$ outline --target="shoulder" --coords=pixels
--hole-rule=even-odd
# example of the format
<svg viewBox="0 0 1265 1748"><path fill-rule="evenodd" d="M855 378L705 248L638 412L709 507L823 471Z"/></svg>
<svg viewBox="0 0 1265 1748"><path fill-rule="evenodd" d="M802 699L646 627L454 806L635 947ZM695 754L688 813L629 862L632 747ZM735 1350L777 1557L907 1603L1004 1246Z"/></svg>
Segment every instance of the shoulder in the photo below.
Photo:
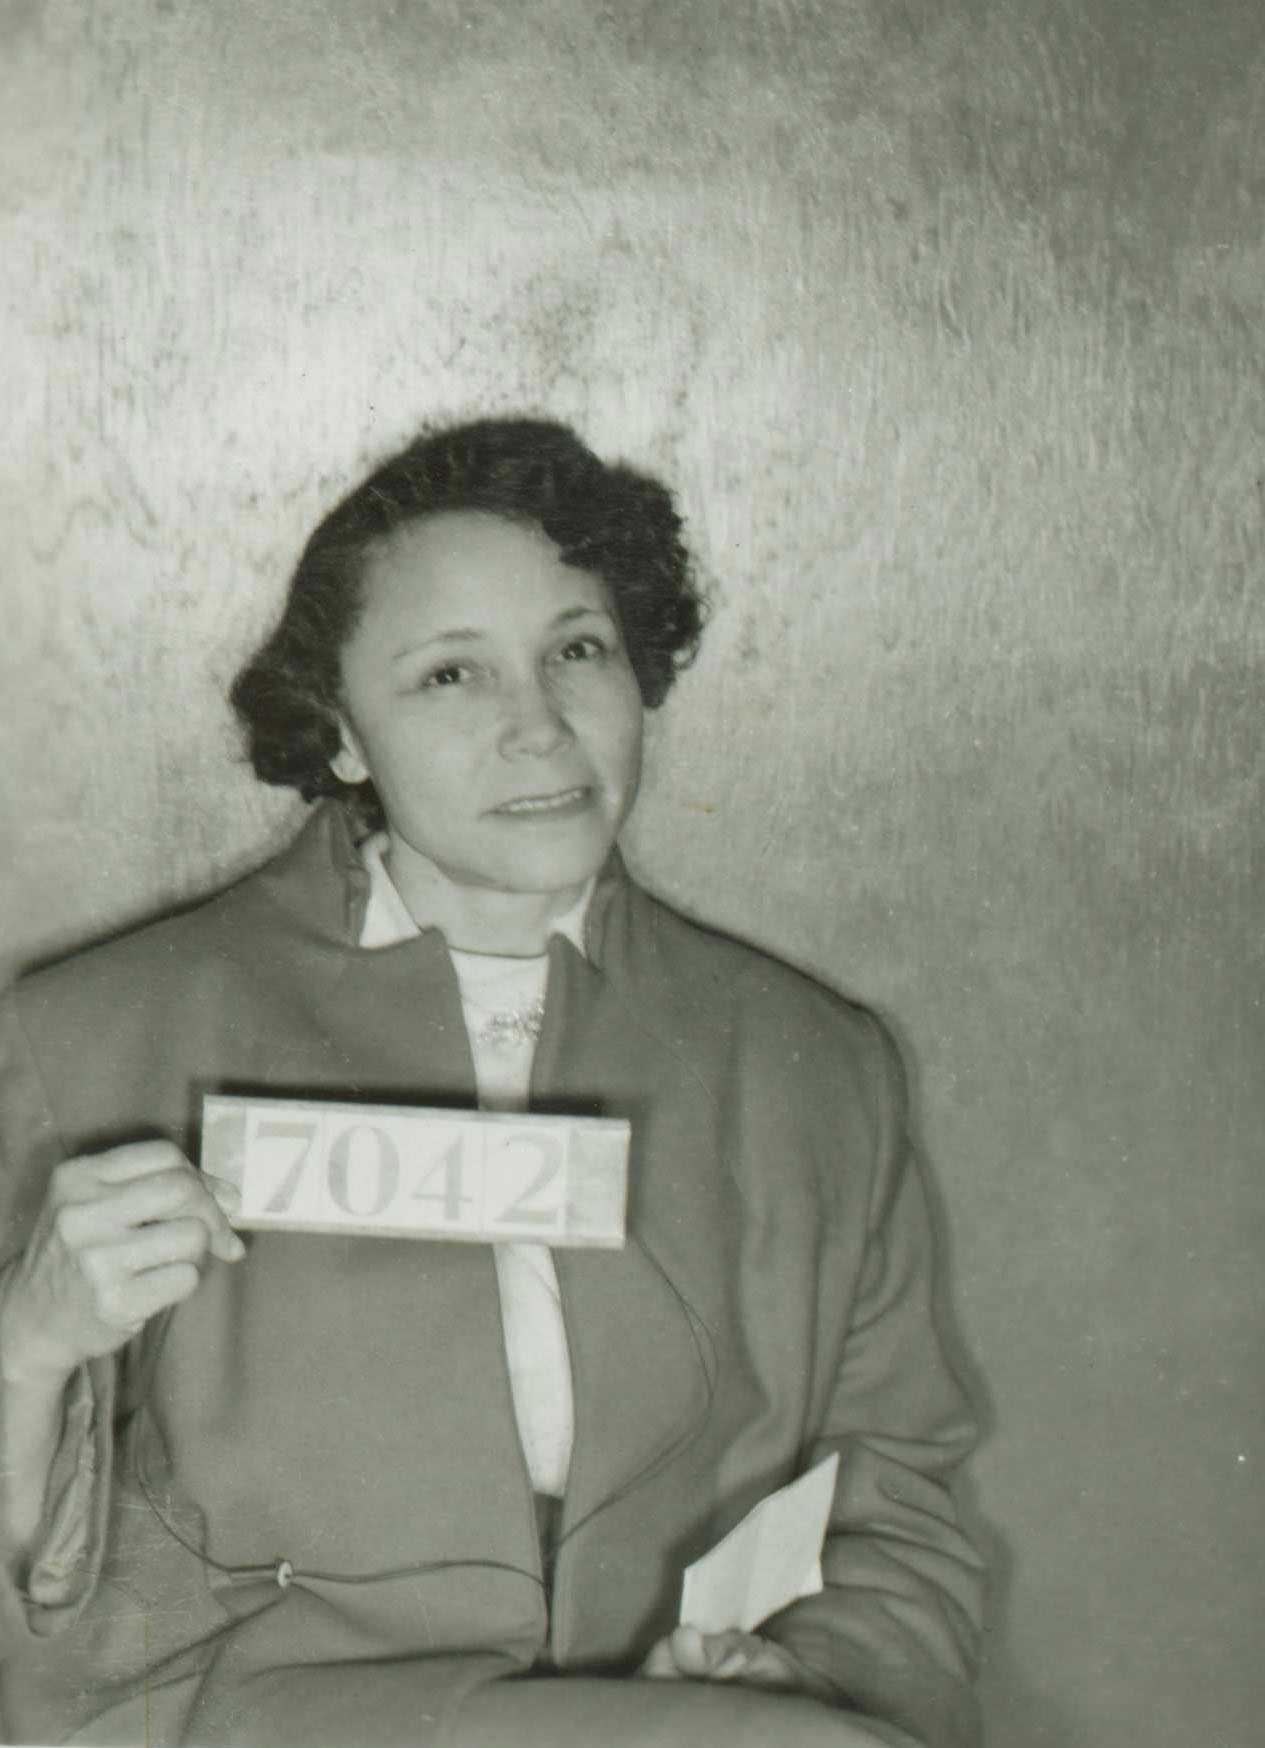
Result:
<svg viewBox="0 0 1265 1748"><path fill-rule="evenodd" d="M195 958L213 954L240 939L241 926L251 912L249 880L203 899L188 907L134 927L114 937L84 947L65 958L28 972L18 983L13 994L20 1007L66 997L75 991L108 990L135 977L160 978Z"/></svg>
<svg viewBox="0 0 1265 1748"><path fill-rule="evenodd" d="M907 1154L908 1099L902 1063L889 1029L875 1011L748 941L698 923L630 882L624 902L628 908L609 969L636 1022L635 1032L653 1035L723 1116L731 1170L748 1161L743 1183L786 1183L789 1176L814 1186L815 1204L822 1219L878 1218L889 1200Z"/></svg>
<svg viewBox="0 0 1265 1748"><path fill-rule="evenodd" d="M672 1010L684 1034L751 1045L819 1086L823 1075L845 1080L881 1103L904 1103L904 1080L898 1050L883 1019L864 1003L833 988L762 947L689 917L629 879L625 891L628 918L624 944L630 981Z"/></svg>
<svg viewBox="0 0 1265 1748"><path fill-rule="evenodd" d="M278 899L303 887L306 830L293 844L240 879L189 904L26 973L11 990L9 1000L24 1022L38 1027L42 1019L54 1016L60 1023L108 1027L121 1021L133 1003L142 998L151 1014L161 1012L164 994L178 1000L234 967L264 971L270 962L293 951L289 937L300 935L301 901L288 905Z"/></svg>
<svg viewBox="0 0 1265 1748"><path fill-rule="evenodd" d="M629 878L626 883L630 951L654 962L661 973L687 988L700 980L712 995L723 994L726 1005L793 1008L810 1013L821 1012L864 1033L873 1024L874 1016L865 1004L835 989L756 943L693 918Z"/></svg>

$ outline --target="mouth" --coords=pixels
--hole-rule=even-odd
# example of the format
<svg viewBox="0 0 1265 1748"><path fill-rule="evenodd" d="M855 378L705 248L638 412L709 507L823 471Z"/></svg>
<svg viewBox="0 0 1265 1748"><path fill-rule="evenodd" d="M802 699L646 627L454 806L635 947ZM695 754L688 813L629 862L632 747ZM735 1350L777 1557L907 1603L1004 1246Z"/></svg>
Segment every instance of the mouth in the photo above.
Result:
<svg viewBox="0 0 1265 1748"><path fill-rule="evenodd" d="M579 786L545 795L520 797L502 804L491 810L497 817L530 818L550 817L569 814L580 810L587 806L591 797L591 790L586 786Z"/></svg>

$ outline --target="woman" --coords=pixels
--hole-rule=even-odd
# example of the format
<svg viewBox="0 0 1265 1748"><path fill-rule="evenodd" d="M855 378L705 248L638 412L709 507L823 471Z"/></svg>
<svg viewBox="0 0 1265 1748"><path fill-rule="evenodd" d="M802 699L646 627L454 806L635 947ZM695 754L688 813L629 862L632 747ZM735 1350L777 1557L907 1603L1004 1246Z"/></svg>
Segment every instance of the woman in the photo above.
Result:
<svg viewBox="0 0 1265 1748"><path fill-rule="evenodd" d="M3 1151L8 1265L0 1284L7 1585L3 1594L6 1724L14 1739L381 1744L867 1742L970 1743L979 1568L943 1484L972 1441L971 1419L933 1332L927 1214L905 1143L900 1070L873 1018L766 956L685 922L630 882L614 846L638 790L643 710L658 706L699 638L700 610L669 494L546 422L490 420L425 436L380 468L325 519L304 550L279 627L234 685L258 776L322 802L287 853L225 894L22 982L4 1007ZM197 1094L215 1088L403 1102L609 1113L632 1122L629 1234L622 1252L233 1232L231 1191L195 1170ZM681 1574L757 1501L833 1450L842 1456L819 1593L796 1601L748 1635L675 1629Z"/></svg>

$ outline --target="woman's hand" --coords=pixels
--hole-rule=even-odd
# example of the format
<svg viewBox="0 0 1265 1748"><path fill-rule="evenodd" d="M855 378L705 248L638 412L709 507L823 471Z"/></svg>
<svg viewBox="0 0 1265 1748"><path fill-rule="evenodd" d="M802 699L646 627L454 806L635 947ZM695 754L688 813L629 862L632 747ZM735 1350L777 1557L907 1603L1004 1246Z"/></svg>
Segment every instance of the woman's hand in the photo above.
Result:
<svg viewBox="0 0 1265 1748"><path fill-rule="evenodd" d="M825 1696L825 1684L813 1678L783 1648L753 1633L745 1633L734 1629L706 1634L692 1626L679 1626L653 1646L638 1673L652 1679L691 1679L713 1681L732 1681L768 1689L785 1689Z"/></svg>
<svg viewBox="0 0 1265 1748"><path fill-rule="evenodd" d="M28 1246L0 1277L0 1380L7 1410L0 1415L0 1529L8 1546L10 1573L20 1580L41 1523L49 1469L60 1437L66 1384L81 1363L121 1348L155 1314L185 1299L195 1290L209 1254L231 1262L245 1253L223 1210L238 1194L232 1186L198 1173L173 1144L151 1140L68 1161L55 1168Z"/></svg>
<svg viewBox="0 0 1265 1748"><path fill-rule="evenodd" d="M150 1317L191 1296L210 1255L234 1262L245 1252L224 1211L237 1197L234 1187L199 1173L171 1142L146 1141L67 1161L53 1170L45 1200L26 1250L6 1274L0 1292L0 1367L5 1385L60 1390L82 1361L113 1352L136 1334Z"/></svg>

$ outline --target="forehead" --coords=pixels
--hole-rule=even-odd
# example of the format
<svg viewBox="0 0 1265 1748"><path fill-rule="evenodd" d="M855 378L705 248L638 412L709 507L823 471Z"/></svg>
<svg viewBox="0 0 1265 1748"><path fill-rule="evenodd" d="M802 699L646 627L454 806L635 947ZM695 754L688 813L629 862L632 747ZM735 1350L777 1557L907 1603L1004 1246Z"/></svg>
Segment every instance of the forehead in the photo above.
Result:
<svg viewBox="0 0 1265 1748"><path fill-rule="evenodd" d="M446 511L404 524L370 548L365 564L366 616L385 610L444 617L463 610L468 614L558 610L577 605L608 607L606 584L594 574L563 562L557 545L538 526L479 511Z"/></svg>

